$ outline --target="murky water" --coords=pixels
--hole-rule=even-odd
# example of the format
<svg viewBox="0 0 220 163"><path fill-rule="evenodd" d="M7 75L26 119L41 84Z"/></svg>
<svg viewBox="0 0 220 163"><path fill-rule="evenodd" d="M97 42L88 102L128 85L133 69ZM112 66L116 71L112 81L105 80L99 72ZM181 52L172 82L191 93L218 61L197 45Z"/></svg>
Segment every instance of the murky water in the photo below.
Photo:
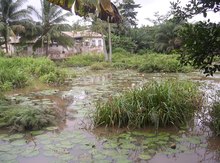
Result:
<svg viewBox="0 0 220 163"><path fill-rule="evenodd" d="M43 132L35 133L38 136L31 136L29 133L15 134L10 135L6 134L0 134L0 162L42 163L53 162L102 162L145 162L156 163L161 162L166 163L205 162L220 162L220 139L216 137L212 137L211 131L201 123L199 118L195 118L194 124L190 127L189 132L182 131L178 132L175 128L161 129L158 136L155 135L154 129L136 130L104 128L93 129L89 116L94 107L95 100L106 100L109 96L119 94L124 91L135 87L139 87L151 80L160 80L166 78L176 78L194 80L205 84L201 87L206 95L208 104L215 96L215 92L220 90L220 75L210 78L205 78L201 75L197 73L185 74L140 74L130 70L118 71L105 71L89 72L85 69L79 69L80 74L77 78L70 80L70 86L63 88L52 88L45 91L35 89L13 91L8 97L19 105L25 105L47 107L49 106L55 108L60 114L60 122L58 126L45 128ZM170 148L175 144L175 149Z"/></svg>

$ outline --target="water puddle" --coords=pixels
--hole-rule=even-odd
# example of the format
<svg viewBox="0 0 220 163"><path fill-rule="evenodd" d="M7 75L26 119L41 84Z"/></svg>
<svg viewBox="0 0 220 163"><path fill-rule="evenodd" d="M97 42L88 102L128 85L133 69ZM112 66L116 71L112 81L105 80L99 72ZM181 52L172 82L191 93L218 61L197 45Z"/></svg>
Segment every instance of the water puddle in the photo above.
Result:
<svg viewBox="0 0 220 163"><path fill-rule="evenodd" d="M79 77L72 79L69 87L53 89L49 89L41 91L30 91L11 93L8 97L15 105L28 106L39 108L54 108L60 115L59 125L45 128L41 131L35 131L18 134L9 134L1 130L0 139L0 162L11 163L22 162L20 163L39 162L46 163L53 162L98 162L102 163L107 162L118 162L122 163L131 162L169 163L176 162L180 163L191 162L212 162L216 163L220 161L220 139L216 137L212 139L212 134L209 130L201 131L203 127L201 122L200 127L192 126L189 131L179 131L174 128L160 130L157 135L153 129L141 130L102 128L94 129L89 117L91 112L94 108L95 101L100 100L105 100L110 96L119 94L123 91L137 87L140 87L150 80L160 80L166 78L176 78L193 80L207 84L201 87L208 96L207 101L211 101L217 90L220 90L220 76L217 75L213 78L205 78L197 73L187 74L140 74L134 71L129 70L117 71L101 71L88 73L85 69L78 69L82 72ZM198 123L198 119L195 119L194 125Z"/></svg>

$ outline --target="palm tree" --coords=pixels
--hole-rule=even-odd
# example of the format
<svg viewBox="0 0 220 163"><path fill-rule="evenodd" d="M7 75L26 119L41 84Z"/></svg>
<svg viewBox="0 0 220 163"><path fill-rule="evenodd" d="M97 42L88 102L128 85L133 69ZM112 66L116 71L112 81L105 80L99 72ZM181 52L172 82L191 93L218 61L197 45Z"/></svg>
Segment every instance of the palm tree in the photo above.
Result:
<svg viewBox="0 0 220 163"><path fill-rule="evenodd" d="M46 55L48 55L49 45L49 43L54 41L55 40L60 43L65 45L69 43L71 43L71 41L66 41L69 39L66 37L62 36L61 31L64 30L69 29L70 25L66 24L61 24L67 21L67 19L66 18L72 14L70 12L64 13L63 12L61 8L51 3L46 0L41 0L41 8L40 12L35 8L32 6L28 6L28 10L38 18L39 22L35 24L37 29L39 29L35 31L40 31L40 38L38 34L38 38L35 44L35 48L36 47L40 45L44 46L43 45L46 40Z"/></svg>
<svg viewBox="0 0 220 163"><path fill-rule="evenodd" d="M21 24L26 21L29 17L29 14L27 10L25 9L21 9L21 8L26 1L27 0L19 0L15 1L11 0L0 0L0 32L4 39L5 49L6 47L6 53L8 53L8 44L9 36L13 34L19 33L21 29L24 30L24 28Z"/></svg>
<svg viewBox="0 0 220 163"><path fill-rule="evenodd" d="M179 48L181 44L181 40L180 39L177 35L177 31L181 28L181 24L177 24L171 20L168 20L163 23L164 24L159 25L157 31L156 31L154 47L157 52L163 52L168 53L175 49L177 49Z"/></svg>

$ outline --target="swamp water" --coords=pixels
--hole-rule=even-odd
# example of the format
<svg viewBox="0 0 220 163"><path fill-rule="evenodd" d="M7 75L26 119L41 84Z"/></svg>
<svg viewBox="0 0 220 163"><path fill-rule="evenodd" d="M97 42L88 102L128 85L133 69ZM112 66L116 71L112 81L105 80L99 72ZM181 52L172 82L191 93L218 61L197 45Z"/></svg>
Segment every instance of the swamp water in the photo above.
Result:
<svg viewBox="0 0 220 163"><path fill-rule="evenodd" d="M131 89L134 87L139 87L150 80L159 80L167 78L173 78L190 79L206 83L203 88L204 92L211 96L215 96L215 91L220 90L220 76L216 75L215 78L205 78L196 73L188 74L140 74L130 70L118 71L105 71L89 72L83 68L78 70L83 73L78 77L69 81L71 85L67 88L59 88L40 91L18 90L7 96L18 105L42 107L50 107L61 110L60 114L65 114L64 118L58 126L48 127L41 131L34 131L30 133L26 133L8 134L4 131L0 131L0 163L15 163L19 162L24 163L39 163L86 162L98 162L103 163L107 162L120 163L132 162L169 163L176 162L181 163L190 162L188 163L207 162L214 163L220 162L220 139L216 137L212 138L212 134L207 127L203 126L199 119L195 118L194 126L190 127L189 131L179 131L174 128L170 129L160 129L156 137L154 129L143 130L100 128L94 130L89 118L90 113L94 108L94 104L96 100L103 100L112 95L116 95L125 90ZM175 149L170 148L175 145Z"/></svg>

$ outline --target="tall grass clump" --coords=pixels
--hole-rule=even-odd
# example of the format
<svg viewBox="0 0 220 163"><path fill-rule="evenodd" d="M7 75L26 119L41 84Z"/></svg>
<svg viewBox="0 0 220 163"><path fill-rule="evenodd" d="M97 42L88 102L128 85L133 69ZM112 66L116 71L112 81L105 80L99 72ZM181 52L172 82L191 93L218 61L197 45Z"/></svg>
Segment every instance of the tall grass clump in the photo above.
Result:
<svg viewBox="0 0 220 163"><path fill-rule="evenodd" d="M91 65L90 69L93 70L102 70L106 68L110 67L110 64L106 62L97 62L99 63L95 63Z"/></svg>
<svg viewBox="0 0 220 163"><path fill-rule="evenodd" d="M133 89L129 91L125 92L119 96L111 97L105 102L98 101L96 105L96 109L93 115L93 120L96 127L101 125L115 127L130 127L141 128L149 126L163 127L173 125L178 127L186 125L189 121L194 116L194 112L201 107L202 97L196 83L185 81L168 80L161 82L150 82L143 87L139 89Z"/></svg>
<svg viewBox="0 0 220 163"><path fill-rule="evenodd" d="M44 82L46 83L59 84L63 83L66 75L63 71L59 70L54 63L54 62L46 58L33 58L29 57L19 58L6 58L0 57L0 91L3 91L15 88L21 88L29 84L31 80L36 79L40 79Z"/></svg>
<svg viewBox="0 0 220 163"><path fill-rule="evenodd" d="M76 55L71 57L67 59L64 63L65 66L74 67L79 67L90 66L95 63L99 62L103 62L104 60L104 55L102 54L83 54L81 55Z"/></svg>
<svg viewBox="0 0 220 163"><path fill-rule="evenodd" d="M7 127L11 128L12 131L16 131L33 130L37 130L47 126L50 125L54 124L56 122L55 113L50 109L38 108L26 107L4 106L0 106L0 127Z"/></svg>
<svg viewBox="0 0 220 163"><path fill-rule="evenodd" d="M210 125L211 129L215 132L215 134L219 136L220 134L220 102L214 102L210 112L211 122L210 120Z"/></svg>

